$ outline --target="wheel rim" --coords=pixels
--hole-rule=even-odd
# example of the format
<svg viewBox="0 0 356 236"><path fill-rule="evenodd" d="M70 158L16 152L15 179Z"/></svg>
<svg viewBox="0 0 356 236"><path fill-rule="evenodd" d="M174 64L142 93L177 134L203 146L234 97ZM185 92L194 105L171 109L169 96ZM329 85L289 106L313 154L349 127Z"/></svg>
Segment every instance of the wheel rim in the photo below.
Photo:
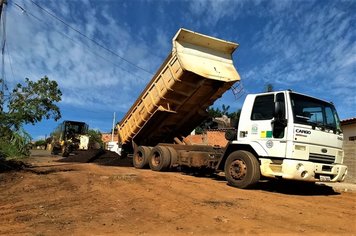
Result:
<svg viewBox="0 0 356 236"><path fill-rule="evenodd" d="M232 162L229 169L229 174L230 172L231 177L237 180L241 180L246 176L247 170L246 163L244 161L240 160L236 160Z"/></svg>
<svg viewBox="0 0 356 236"><path fill-rule="evenodd" d="M135 162L139 164L143 162L143 153L139 151L138 151L135 156Z"/></svg>
<svg viewBox="0 0 356 236"><path fill-rule="evenodd" d="M160 163L161 162L159 153L155 152L153 155L152 159L152 163L154 166L158 166Z"/></svg>

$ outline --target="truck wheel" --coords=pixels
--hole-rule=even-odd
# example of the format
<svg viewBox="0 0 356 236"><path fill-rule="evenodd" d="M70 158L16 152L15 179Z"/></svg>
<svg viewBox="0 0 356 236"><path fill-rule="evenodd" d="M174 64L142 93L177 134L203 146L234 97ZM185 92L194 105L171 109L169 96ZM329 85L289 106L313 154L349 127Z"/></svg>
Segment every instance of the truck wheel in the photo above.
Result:
<svg viewBox="0 0 356 236"><path fill-rule="evenodd" d="M152 148L144 146L139 146L135 152L133 158L133 163L134 167L138 169L142 169L146 167L147 167L150 154Z"/></svg>
<svg viewBox="0 0 356 236"><path fill-rule="evenodd" d="M149 160L149 164L150 168L154 171L162 171L167 170L170 165L171 160L170 155L169 149L167 147L163 146L157 146L152 149Z"/></svg>
<svg viewBox="0 0 356 236"><path fill-rule="evenodd" d="M167 146L166 148L167 148L170 154L170 162L169 167L173 167L177 164L178 156L177 151L172 147Z"/></svg>
<svg viewBox="0 0 356 236"><path fill-rule="evenodd" d="M225 176L230 186L231 185L243 189L252 187L254 185L259 181L260 177L260 167L259 163L254 155L249 152L245 151L235 151L229 155L225 163Z"/></svg>

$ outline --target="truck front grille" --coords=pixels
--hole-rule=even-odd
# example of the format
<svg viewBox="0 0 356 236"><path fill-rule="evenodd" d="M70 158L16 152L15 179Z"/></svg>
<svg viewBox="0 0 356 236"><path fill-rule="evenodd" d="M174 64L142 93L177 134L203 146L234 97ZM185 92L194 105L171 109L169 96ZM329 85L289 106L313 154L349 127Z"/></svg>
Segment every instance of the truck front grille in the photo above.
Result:
<svg viewBox="0 0 356 236"><path fill-rule="evenodd" d="M331 164L335 162L335 156L329 155L320 154L314 153L310 153L309 156L309 160L315 162L320 163Z"/></svg>

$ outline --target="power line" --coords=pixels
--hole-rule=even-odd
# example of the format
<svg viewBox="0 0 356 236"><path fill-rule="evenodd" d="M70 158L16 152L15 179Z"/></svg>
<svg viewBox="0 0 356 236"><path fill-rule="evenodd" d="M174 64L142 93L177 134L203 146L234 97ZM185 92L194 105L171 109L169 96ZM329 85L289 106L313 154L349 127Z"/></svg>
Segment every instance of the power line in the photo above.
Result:
<svg viewBox="0 0 356 236"><path fill-rule="evenodd" d="M53 13L47 10L41 6L37 3L32 0L30 0L32 3L44 12L55 19L60 22L66 26L79 34L92 42L96 45L105 50L118 57L122 60L135 67L151 75L153 75L153 73L149 71L144 68L139 66L132 62L126 59L110 49L104 46L88 36L81 32L77 29L73 27L57 16Z"/></svg>
<svg viewBox="0 0 356 236"><path fill-rule="evenodd" d="M139 77L131 71L113 62L101 55L91 50L90 51L90 47L84 43L80 42L78 42L74 39L68 35L60 31L53 28L54 31L63 36L67 38L77 45L84 45L86 50L94 55L99 57L104 60L119 68L124 71L132 75L137 79L143 79ZM41 23L42 23L50 27L49 23L48 23L44 21L40 18L30 12L15 2L13 2L20 10L28 16L30 16L32 17Z"/></svg>

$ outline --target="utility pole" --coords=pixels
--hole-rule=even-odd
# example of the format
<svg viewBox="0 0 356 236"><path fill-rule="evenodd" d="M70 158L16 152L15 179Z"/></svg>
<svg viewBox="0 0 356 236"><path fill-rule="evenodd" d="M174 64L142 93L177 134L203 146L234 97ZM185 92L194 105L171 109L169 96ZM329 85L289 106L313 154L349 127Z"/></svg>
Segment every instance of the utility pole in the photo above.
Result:
<svg viewBox="0 0 356 236"><path fill-rule="evenodd" d="M7 0L0 0L0 19L1 19L3 7L4 4L7 4Z"/></svg>
<svg viewBox="0 0 356 236"><path fill-rule="evenodd" d="M1 90L0 93L0 111L1 113L3 109L2 105L3 105L4 94L5 82L3 76L3 74L0 79ZM0 23L1 23L3 19L2 20L2 16L3 8L4 4L7 4L7 0L0 0ZM2 66L4 67L4 52L2 49ZM0 70L4 70L5 69L3 68ZM5 37L5 35L4 35L1 37ZM5 31L4 28L3 30Z"/></svg>
<svg viewBox="0 0 356 236"><path fill-rule="evenodd" d="M115 141L114 140L114 136L115 122L115 113L114 111L113 120L112 131L111 138L111 142Z"/></svg>

